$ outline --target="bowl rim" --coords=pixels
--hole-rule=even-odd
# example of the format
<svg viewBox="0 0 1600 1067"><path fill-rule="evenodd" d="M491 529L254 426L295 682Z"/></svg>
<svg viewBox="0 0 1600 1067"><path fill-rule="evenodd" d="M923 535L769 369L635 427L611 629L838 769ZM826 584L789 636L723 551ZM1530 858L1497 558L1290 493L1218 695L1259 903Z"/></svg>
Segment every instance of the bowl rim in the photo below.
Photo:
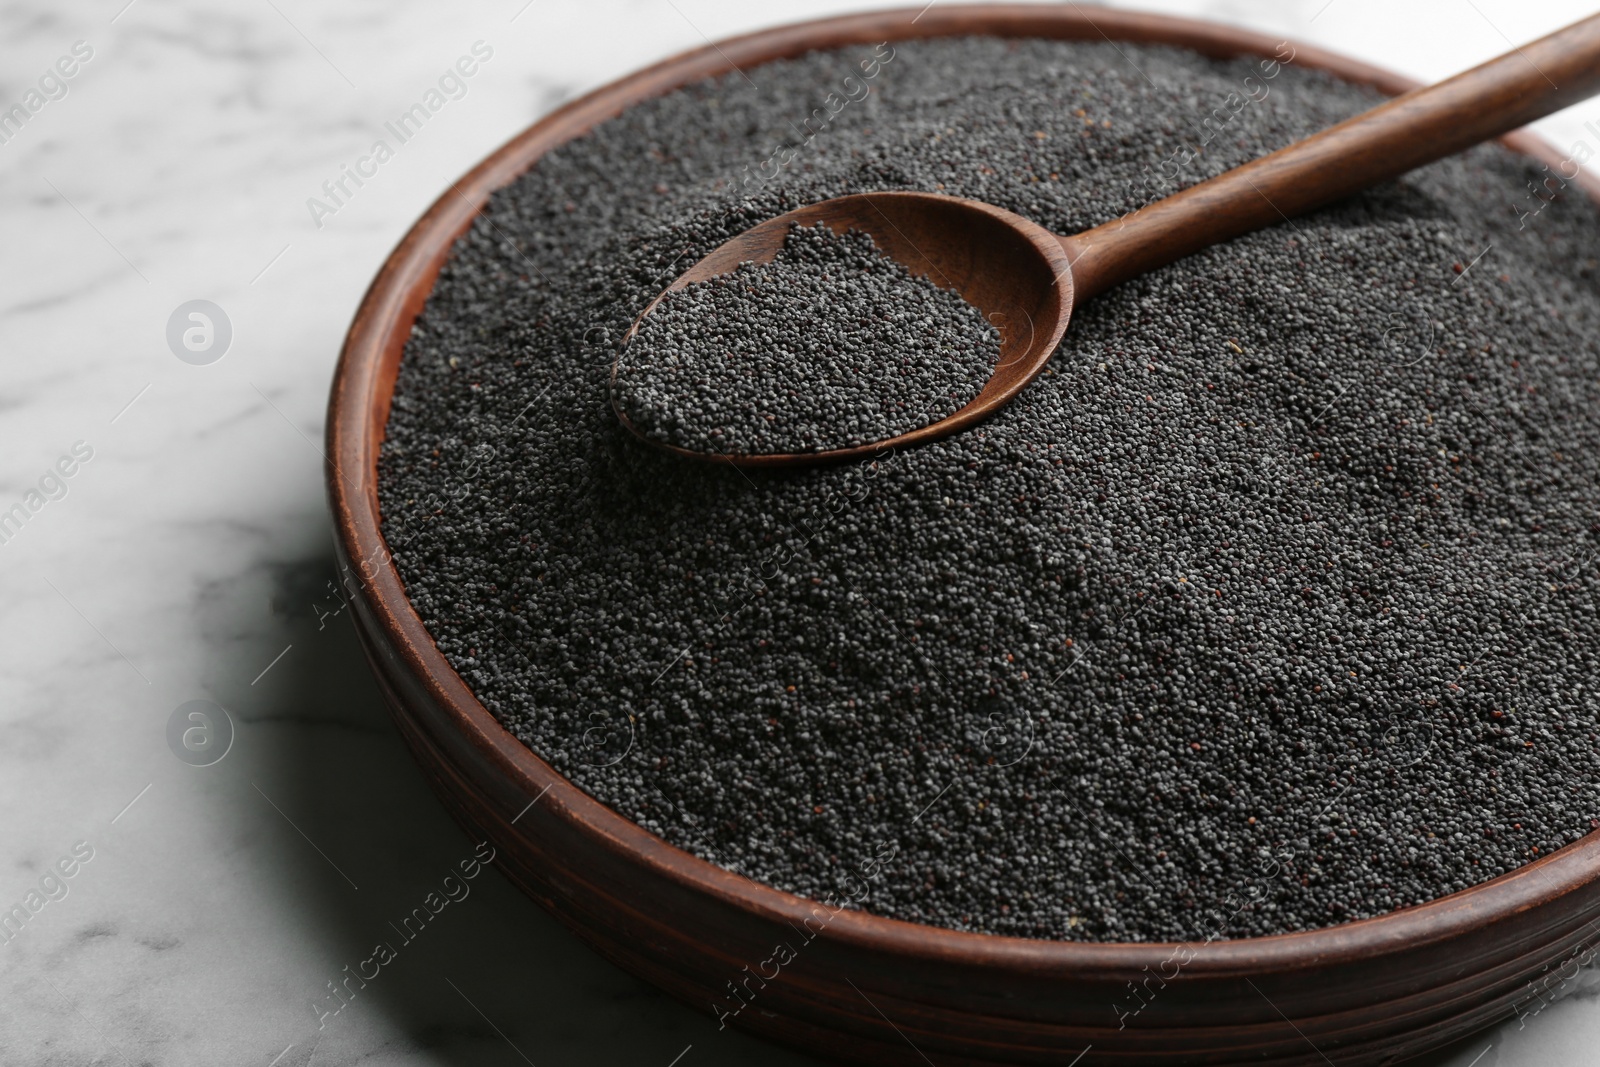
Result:
<svg viewBox="0 0 1600 1067"><path fill-rule="evenodd" d="M326 427L326 478L337 543L357 595L409 674L446 713L458 736L533 802L605 839L608 847L666 879L767 921L802 921L818 903L739 875L680 849L602 804L568 780L499 723L441 653L408 598L381 531L376 468L404 345L444 263L490 196L536 164L546 153L637 103L694 81L807 51L880 40L895 42L965 34L1160 43L1220 56L1269 55L1283 42L1294 48L1294 62L1397 96L1420 83L1338 53L1217 22L1096 7L1009 3L893 8L784 24L694 47L602 85L552 111L505 143L445 190L387 256L353 317L333 378ZM907 960L951 961L1023 972L1070 974L1088 979L1126 975L1171 959L1175 952L1200 944L1185 970L1220 977L1354 962L1453 938L1548 904L1600 878L1600 830L1584 837L1506 874L1422 904L1318 929L1257 937L1203 941L1054 941L949 929L852 910L838 911L827 924L828 939ZM1501 142L1552 167L1565 161L1557 149L1524 129ZM1585 169L1572 183L1600 202L1600 177Z"/></svg>

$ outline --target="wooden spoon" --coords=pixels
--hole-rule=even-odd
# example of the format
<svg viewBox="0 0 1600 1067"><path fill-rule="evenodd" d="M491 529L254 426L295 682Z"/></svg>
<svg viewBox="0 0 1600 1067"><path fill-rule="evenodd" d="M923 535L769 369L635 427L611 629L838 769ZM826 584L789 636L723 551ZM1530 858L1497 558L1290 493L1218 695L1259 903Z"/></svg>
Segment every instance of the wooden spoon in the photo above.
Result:
<svg viewBox="0 0 1600 1067"><path fill-rule="evenodd" d="M1323 132L1081 234L1061 237L1009 211L978 201L922 192L872 192L830 199L770 219L724 243L678 278L640 314L624 345L667 293L777 256L792 226L825 223L838 234L853 229L868 233L884 254L943 287L957 291L1002 330L1001 354L992 375L976 397L952 416L872 444L807 453L735 454L693 451L644 437L612 400L620 421L648 443L683 456L753 467L817 464L865 457L947 436L975 425L1011 400L1043 369L1065 332L1075 303L1206 248L1308 212L1551 114L1600 91L1600 15L1596 15L1436 85L1409 92Z"/></svg>

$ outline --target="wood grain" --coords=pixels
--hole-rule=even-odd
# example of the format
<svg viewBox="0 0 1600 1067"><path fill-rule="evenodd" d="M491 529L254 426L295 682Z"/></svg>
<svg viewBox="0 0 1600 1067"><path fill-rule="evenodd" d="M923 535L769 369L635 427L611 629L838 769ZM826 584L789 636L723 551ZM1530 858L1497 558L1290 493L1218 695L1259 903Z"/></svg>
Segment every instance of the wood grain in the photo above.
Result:
<svg viewBox="0 0 1600 1067"><path fill-rule="evenodd" d="M1572 956L1600 911L1600 835L1594 835L1485 885L1376 919L1302 934L1188 946L1194 957L1124 1029L1112 1008L1180 945L1052 943L958 933L850 912L839 913L730 1023L843 1061L878 1065L1125 1064L1380 1064L1435 1048L1500 1018L1530 992L1529 981ZM375 466L405 339L453 244L489 196L554 148L642 99L702 78L812 49L968 33L1170 43L1217 56L1273 54L1277 40L1211 24L1067 5L938 6L783 27L697 49L602 88L541 120L465 176L424 215L386 261L356 314L335 375L327 418L327 481L339 558L357 590L352 616L395 721L439 797L471 834L492 840L503 872L606 957L683 999L715 1026L711 1005L809 918L813 904L722 870L663 842L585 795L503 729L441 655L408 600L380 532ZM1296 61L1396 94L1413 86L1381 70L1298 45ZM1555 167L1562 157L1532 137L1516 136L1506 142Z"/></svg>

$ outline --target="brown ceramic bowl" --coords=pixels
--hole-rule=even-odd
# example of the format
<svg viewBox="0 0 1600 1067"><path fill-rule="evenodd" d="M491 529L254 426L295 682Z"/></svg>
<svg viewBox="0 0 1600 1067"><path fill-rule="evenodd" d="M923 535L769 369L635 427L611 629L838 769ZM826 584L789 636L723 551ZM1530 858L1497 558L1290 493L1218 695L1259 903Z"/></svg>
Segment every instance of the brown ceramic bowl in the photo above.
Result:
<svg viewBox="0 0 1600 1067"><path fill-rule="evenodd" d="M410 604L380 534L375 467L403 345L451 247L490 194L534 165L544 153L641 100L693 81L819 48L958 34L1159 42L1218 56L1273 54L1277 40L1219 25L1091 8L941 5L827 19L757 33L689 52L608 85L544 118L468 173L427 212L388 258L354 318L334 381L328 420L328 483L341 562L359 589L353 613L364 647L401 731L445 804L468 829L496 844L503 872L606 957L712 1016L738 983L755 995L731 1023L837 1059L880 1065L1331 1063L1386 1064L1429 1050L1532 1005L1536 982L1583 948L1587 924L1600 913L1600 832L1479 887L1381 917L1306 933L1198 945L1058 943L962 933L841 911L808 943L796 932L820 926L812 902L746 881L668 844L585 795L501 727L439 652ZM1302 45L1295 60L1395 94L1412 87L1404 78ZM757 980L781 942L800 950L774 980ZM1561 158L1538 140L1519 134L1506 142L1555 166ZM1118 1006L1136 1003L1129 982L1155 995L1149 1007L1119 1026Z"/></svg>

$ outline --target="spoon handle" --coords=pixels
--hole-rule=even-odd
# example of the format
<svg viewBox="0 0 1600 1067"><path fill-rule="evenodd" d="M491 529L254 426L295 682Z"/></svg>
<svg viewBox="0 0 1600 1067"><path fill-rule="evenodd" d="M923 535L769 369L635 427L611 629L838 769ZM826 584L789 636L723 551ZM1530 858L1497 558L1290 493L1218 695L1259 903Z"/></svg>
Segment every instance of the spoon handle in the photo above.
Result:
<svg viewBox="0 0 1600 1067"><path fill-rule="evenodd" d="M1304 140L1093 229L1061 239L1071 261L1076 301L1080 301L1200 250L1303 214L1512 130L1600 92L1600 15L1595 15L1436 85L1415 90Z"/></svg>

